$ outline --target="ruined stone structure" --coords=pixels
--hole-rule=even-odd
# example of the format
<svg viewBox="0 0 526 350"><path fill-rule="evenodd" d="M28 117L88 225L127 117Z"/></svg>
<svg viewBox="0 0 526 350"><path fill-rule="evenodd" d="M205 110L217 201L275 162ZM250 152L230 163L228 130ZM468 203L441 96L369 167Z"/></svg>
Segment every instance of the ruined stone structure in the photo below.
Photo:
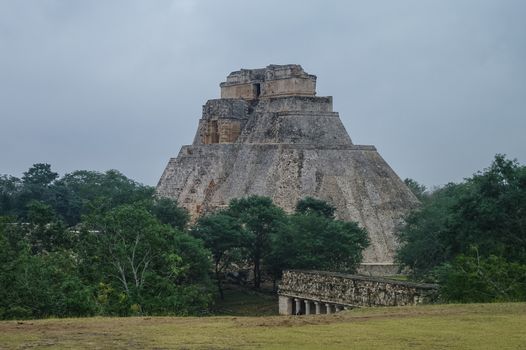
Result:
<svg viewBox="0 0 526 350"><path fill-rule="evenodd" d="M291 212L299 199L310 195L327 201L336 206L338 219L357 221L368 230L372 245L364 252L364 269L374 274L392 273L394 269L394 255L397 243L393 234L403 215L419 203L416 198L377 152L374 146L354 145L332 105L332 97L316 97L316 76L308 74L298 65L271 65L265 68L235 71L221 85L221 98L207 101L192 145L182 147L177 157L170 160L157 186L158 195L176 199L194 218L206 212L227 206L231 199L257 194L271 197L277 205Z"/></svg>
<svg viewBox="0 0 526 350"><path fill-rule="evenodd" d="M344 309L363 306L396 306L413 305L433 302L437 296L438 286L431 284L421 284L370 277L318 271L310 271L292 270L284 272L279 288L279 313L284 315L299 314L315 314L336 312Z"/></svg>

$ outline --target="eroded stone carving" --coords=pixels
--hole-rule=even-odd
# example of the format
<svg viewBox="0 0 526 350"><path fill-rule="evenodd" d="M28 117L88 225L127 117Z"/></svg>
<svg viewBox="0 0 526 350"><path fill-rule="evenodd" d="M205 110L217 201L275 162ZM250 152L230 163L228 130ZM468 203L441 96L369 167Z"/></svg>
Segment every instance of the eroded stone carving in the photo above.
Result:
<svg viewBox="0 0 526 350"><path fill-rule="evenodd" d="M316 313L330 313L332 308L336 311L346 307L377 306L395 306L414 305L433 302L437 300L438 294L438 286L433 284L425 284L391 280L382 278L361 276L338 273L319 271L290 270L284 272L279 288L279 312L284 315L297 314L311 314L311 307L314 303Z"/></svg>

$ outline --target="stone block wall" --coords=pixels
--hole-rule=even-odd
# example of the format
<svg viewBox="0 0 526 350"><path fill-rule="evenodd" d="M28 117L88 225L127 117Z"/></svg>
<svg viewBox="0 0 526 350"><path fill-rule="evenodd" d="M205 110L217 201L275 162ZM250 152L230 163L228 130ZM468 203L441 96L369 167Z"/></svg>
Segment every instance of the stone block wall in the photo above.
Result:
<svg viewBox="0 0 526 350"><path fill-rule="evenodd" d="M314 96L316 93L316 76L308 74L298 65L270 65L263 69L243 69L239 71L232 72L227 78L226 82L220 83L221 91L221 98L228 99L240 98L250 100L267 97L280 96Z"/></svg>
<svg viewBox="0 0 526 350"><path fill-rule="evenodd" d="M207 101L203 108L202 117L199 122L199 126L194 140L194 144L207 144L230 143L236 142L247 119L249 107L246 101L239 99L216 99Z"/></svg>
<svg viewBox="0 0 526 350"><path fill-rule="evenodd" d="M249 100L257 98L257 85L254 83L249 83L247 84L243 84L227 86L221 88L221 98L224 99L240 99L238 98Z"/></svg>
<svg viewBox="0 0 526 350"><path fill-rule="evenodd" d="M199 130L199 144L235 143L240 134L242 125L240 120L234 119L215 119L211 120L205 119L200 121Z"/></svg>
<svg viewBox="0 0 526 350"><path fill-rule="evenodd" d="M299 77L295 78L279 79L266 81L261 84L261 97L284 96L315 96L315 80L307 78Z"/></svg>
<svg viewBox="0 0 526 350"><path fill-rule="evenodd" d="M202 114L202 119L219 119L223 118L232 119L246 119L248 115L248 106L247 102L241 99L213 99L207 101L205 105L203 105Z"/></svg>
<svg viewBox="0 0 526 350"><path fill-rule="evenodd" d="M256 113L269 112L278 112L301 111L307 111L312 113L317 112L333 112L333 104L332 97L298 96L289 96L285 97L282 97L263 99L258 102L256 109Z"/></svg>
<svg viewBox="0 0 526 350"><path fill-rule="evenodd" d="M284 272L279 288L279 296L350 307L363 306L394 306L413 305L432 302L437 298L438 286L430 284L420 284L379 278L319 271L310 271L293 270ZM285 300L280 303L284 305Z"/></svg>

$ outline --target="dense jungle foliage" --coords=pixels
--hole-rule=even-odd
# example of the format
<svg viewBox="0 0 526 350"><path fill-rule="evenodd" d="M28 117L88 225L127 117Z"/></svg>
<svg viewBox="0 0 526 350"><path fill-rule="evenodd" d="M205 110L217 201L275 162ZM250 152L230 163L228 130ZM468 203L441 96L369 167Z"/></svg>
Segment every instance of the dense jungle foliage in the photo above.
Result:
<svg viewBox="0 0 526 350"><path fill-rule="evenodd" d="M355 224L334 220L334 208L324 202L309 197L299 202L297 213L287 215L268 198L255 196L232 201L227 209L204 217L195 223L190 223L188 214L171 200L154 198L154 189L131 180L115 170L104 172L78 171L59 177L48 164L35 164L20 178L4 175L0 177L0 295L0 318L33 318L53 316L195 314L207 314L217 292L222 295L222 283L227 273L248 267L252 269L254 287L259 289L264 276L277 279L284 268L314 268L353 271L361 260L361 252L368 244L366 232ZM335 245L334 233L342 244Z"/></svg>
<svg viewBox="0 0 526 350"><path fill-rule="evenodd" d="M398 259L401 264L409 269L415 279L438 282L441 286L441 296L445 301L464 302L478 302L526 300L526 168L515 161L506 159L503 155L497 155L490 167L457 184L451 183L430 192L413 180L405 181L422 202L422 206L407 217L405 226L400 230L399 235L402 245L398 253Z"/></svg>

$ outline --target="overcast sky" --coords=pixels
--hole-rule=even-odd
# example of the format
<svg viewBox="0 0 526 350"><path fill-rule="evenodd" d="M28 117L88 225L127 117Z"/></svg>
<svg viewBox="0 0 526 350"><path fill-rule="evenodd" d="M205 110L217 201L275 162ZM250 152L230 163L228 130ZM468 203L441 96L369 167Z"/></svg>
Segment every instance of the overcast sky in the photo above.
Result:
<svg viewBox="0 0 526 350"><path fill-rule="evenodd" d="M401 178L410 177L429 186L460 180L488 166L496 153L503 153L526 164L526 0L480 0L290 1L146 0L142 1L0 0L0 174L20 175L34 163L47 162L61 174L79 169L98 170L116 169L145 184L155 185L170 157L176 156L181 146L192 142L203 105L207 99L219 97L219 84L232 71L242 68L257 68L272 64L300 63L308 73L318 75L318 96L333 95L335 107L355 144L373 144Z"/></svg>

